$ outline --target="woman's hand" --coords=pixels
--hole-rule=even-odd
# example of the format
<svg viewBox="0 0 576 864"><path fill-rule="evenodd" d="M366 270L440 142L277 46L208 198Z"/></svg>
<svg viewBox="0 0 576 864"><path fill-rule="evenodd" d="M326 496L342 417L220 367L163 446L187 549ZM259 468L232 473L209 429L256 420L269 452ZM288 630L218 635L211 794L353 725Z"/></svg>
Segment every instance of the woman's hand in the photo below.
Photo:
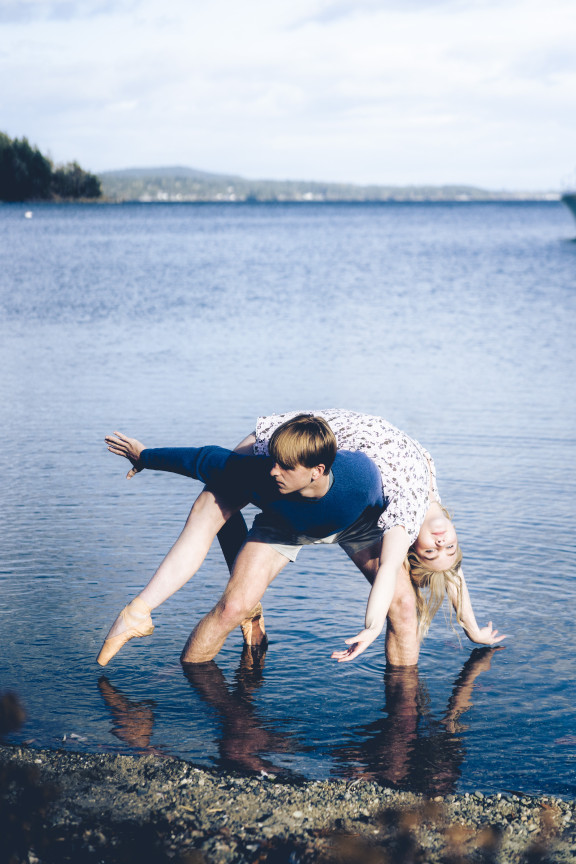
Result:
<svg viewBox="0 0 576 864"><path fill-rule="evenodd" d="M330 658L335 659L339 662L346 662L354 659L366 650L366 649L378 636L380 631L373 629L363 629L356 637L345 640L345 644L351 646L347 649L333 652Z"/></svg>
<svg viewBox="0 0 576 864"><path fill-rule="evenodd" d="M354 659L366 650L382 632L395 591L398 571L401 567L409 548L408 536L403 526L395 526L383 535L379 557L378 566L367 603L365 622L366 626L356 637L345 640L349 648L333 652L331 657L339 662L346 662ZM364 573L361 556L357 559L354 555L352 559Z"/></svg>
<svg viewBox="0 0 576 864"><path fill-rule="evenodd" d="M131 462L133 467L127 472L126 479L130 479L142 469L135 466L139 460L140 455L145 448L143 444L137 440L128 437L118 432L114 432L113 435L105 436L105 442L109 451L126 458Z"/></svg>
<svg viewBox="0 0 576 864"><path fill-rule="evenodd" d="M499 635L498 631L492 627L492 620L485 627L476 629L473 633L466 631L468 638L475 643L489 646L494 645L506 638L507 638L506 634Z"/></svg>

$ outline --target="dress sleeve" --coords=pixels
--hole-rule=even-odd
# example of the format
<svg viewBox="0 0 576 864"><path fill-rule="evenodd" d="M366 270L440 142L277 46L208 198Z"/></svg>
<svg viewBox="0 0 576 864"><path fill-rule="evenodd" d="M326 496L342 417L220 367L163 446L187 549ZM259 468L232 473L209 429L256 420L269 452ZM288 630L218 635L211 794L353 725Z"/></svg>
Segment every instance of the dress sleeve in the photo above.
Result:
<svg viewBox="0 0 576 864"><path fill-rule="evenodd" d="M387 499L387 506L379 518L378 524L384 533L397 526L403 526L408 536L410 544L414 543L418 535L425 513L422 515L421 508L418 508L418 502L405 494L399 494L390 499Z"/></svg>
<svg viewBox="0 0 576 864"><path fill-rule="evenodd" d="M411 462L407 460L400 463L396 470L397 477L401 477L403 482L393 489L388 485L388 501L385 511L381 514L378 524L385 532L398 525L402 525L407 533L411 545L416 540L427 513L430 500L441 501L437 486L435 465L431 456L418 442L413 442L417 447L423 458ZM378 465L378 458L373 459Z"/></svg>

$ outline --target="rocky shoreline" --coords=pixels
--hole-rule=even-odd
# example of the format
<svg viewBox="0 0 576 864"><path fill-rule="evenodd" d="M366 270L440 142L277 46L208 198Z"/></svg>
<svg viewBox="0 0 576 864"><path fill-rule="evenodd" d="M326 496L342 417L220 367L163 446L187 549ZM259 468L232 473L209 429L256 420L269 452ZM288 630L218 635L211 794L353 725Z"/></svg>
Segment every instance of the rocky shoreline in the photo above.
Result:
<svg viewBox="0 0 576 864"><path fill-rule="evenodd" d="M0 812L1 862L12 864L51 864L55 862L131 862L191 864L305 864L316 861L325 864L448 864L521 862L525 864L576 862L576 803L552 797L532 797L509 794L486 796L479 793L430 798L388 789L373 782L336 780L295 784L264 774L258 776L222 775L177 759L154 756L95 755L0 745Z"/></svg>

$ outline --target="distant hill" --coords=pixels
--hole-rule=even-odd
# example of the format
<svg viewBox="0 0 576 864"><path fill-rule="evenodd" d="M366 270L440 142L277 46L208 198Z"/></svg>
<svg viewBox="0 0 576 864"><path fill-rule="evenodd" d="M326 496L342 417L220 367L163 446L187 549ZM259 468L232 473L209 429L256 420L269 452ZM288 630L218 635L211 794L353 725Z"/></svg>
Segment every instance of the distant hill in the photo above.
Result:
<svg viewBox="0 0 576 864"><path fill-rule="evenodd" d="M161 178L172 178L189 179L204 182L216 181L221 182L231 180L240 180L240 177L232 175L225 175L207 172L187 167L177 166L171 166L169 167L131 168L116 170L105 172L101 175L112 180L155 180Z"/></svg>
<svg viewBox="0 0 576 864"><path fill-rule="evenodd" d="M104 198L111 201L172 202L370 202L397 201L488 201L517 200L554 200L560 197L555 193L495 192L469 186L402 186L360 185L306 181L250 180L239 176L211 173L185 167L149 167L103 172L99 174Z"/></svg>

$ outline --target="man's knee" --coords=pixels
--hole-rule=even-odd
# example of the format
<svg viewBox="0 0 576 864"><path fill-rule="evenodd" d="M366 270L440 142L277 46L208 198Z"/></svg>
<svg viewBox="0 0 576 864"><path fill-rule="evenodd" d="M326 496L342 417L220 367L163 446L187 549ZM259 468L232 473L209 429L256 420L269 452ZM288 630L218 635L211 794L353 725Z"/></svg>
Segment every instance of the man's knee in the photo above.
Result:
<svg viewBox="0 0 576 864"><path fill-rule="evenodd" d="M214 609L214 613L222 628L229 632L233 630L238 626L248 617L255 604L246 602L241 596L229 595L221 598Z"/></svg>

